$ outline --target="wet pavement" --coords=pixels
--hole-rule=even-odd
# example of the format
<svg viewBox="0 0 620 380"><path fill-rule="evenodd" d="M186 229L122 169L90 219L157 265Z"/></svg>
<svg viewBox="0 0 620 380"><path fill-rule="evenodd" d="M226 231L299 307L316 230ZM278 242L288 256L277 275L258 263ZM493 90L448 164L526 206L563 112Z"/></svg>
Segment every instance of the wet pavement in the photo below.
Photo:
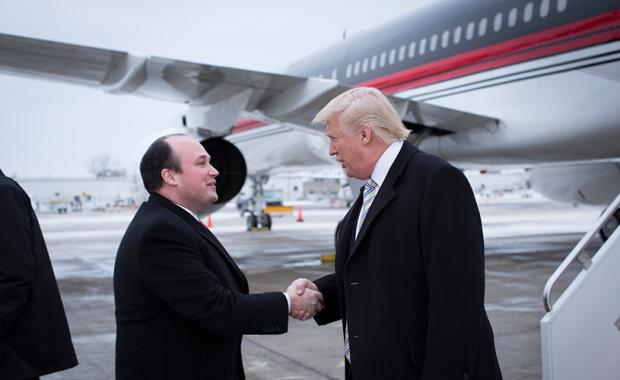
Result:
<svg viewBox="0 0 620 380"><path fill-rule="evenodd" d="M486 250L486 306L495 334L498 356L505 379L540 379L541 372L539 321L545 313L542 304L542 289L549 276L599 215L601 208L561 205L538 199L486 200L479 201L484 226ZM44 377L44 379L113 379L115 327L112 285L112 272L116 248L134 212L125 210L118 212L39 216L59 283L80 365L73 369ZM297 277L316 278L333 271L333 263L321 264L320 254L333 252L333 231L346 209L304 208L304 222L296 222L296 214L274 218L273 231L245 232L245 223L233 209L227 208L211 217L214 224L212 229L247 275L252 292L283 290ZM343 379L342 338L339 322L319 328L313 321L302 322L290 320L288 334L275 336L246 336L242 345L247 379ZM569 274L561 279L556 292L565 286L578 269L574 268Z"/></svg>

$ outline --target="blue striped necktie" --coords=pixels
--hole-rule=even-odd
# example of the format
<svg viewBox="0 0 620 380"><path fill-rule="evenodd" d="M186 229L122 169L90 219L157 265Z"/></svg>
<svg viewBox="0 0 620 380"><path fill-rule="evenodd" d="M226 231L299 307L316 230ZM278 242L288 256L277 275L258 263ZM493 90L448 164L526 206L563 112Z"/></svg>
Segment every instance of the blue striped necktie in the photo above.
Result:
<svg viewBox="0 0 620 380"><path fill-rule="evenodd" d="M363 203L360 212L360 216L356 230L356 238L362 226L366 216L369 210L378 191L378 184L371 178L365 181L365 186L363 196Z"/></svg>
<svg viewBox="0 0 620 380"><path fill-rule="evenodd" d="M371 205L377 193L378 189L378 185L371 177L366 181L363 196L363 203L362 207L360 211L360 217L356 231L356 237L360 229ZM346 359L351 362L349 339L348 322L345 323L344 342L344 354Z"/></svg>

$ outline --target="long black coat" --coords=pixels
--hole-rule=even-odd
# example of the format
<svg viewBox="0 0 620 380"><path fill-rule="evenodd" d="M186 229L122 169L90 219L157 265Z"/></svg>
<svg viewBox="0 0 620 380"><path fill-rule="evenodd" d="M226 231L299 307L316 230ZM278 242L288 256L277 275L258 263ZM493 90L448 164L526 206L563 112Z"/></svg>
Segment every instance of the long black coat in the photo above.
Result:
<svg viewBox="0 0 620 380"><path fill-rule="evenodd" d="M288 327L288 308L285 296L280 292L249 294L247 280L215 236L187 212L158 194L153 194L140 208L128 228L118 250L114 274L114 285L117 329L116 352L116 375L118 380L129 379L244 379L241 355L242 334L278 334L286 332Z"/></svg>
<svg viewBox="0 0 620 380"><path fill-rule="evenodd" d="M337 239L335 273L315 281L325 298L325 310L315 318L320 325L341 319L349 321L351 365L346 364L346 374L354 379L502 379L495 351L493 334L484 307L484 250L480 217L470 186L462 173L441 159L424 153L405 142L374 200L356 240L353 238L361 203L361 194L344 219Z"/></svg>
<svg viewBox="0 0 620 380"><path fill-rule="evenodd" d="M77 365L77 360L72 343L65 313L48 253L37 218L32 208L29 197L17 183L6 177L0 170L0 379L7 380L29 378L63 370Z"/></svg>

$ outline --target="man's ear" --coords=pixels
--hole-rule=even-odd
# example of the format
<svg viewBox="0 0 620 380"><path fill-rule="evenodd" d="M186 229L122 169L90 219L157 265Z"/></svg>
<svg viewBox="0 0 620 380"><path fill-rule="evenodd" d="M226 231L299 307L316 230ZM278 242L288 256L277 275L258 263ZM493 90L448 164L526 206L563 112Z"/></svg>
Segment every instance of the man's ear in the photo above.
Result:
<svg viewBox="0 0 620 380"><path fill-rule="evenodd" d="M168 184L174 186L176 186L176 178L175 174L177 174L172 170L168 168L165 168L161 170L160 174L162 178L163 181Z"/></svg>
<svg viewBox="0 0 620 380"><path fill-rule="evenodd" d="M360 134L362 144L365 145L369 144L371 140L373 135L373 131L371 127L366 125L365 125L361 127Z"/></svg>

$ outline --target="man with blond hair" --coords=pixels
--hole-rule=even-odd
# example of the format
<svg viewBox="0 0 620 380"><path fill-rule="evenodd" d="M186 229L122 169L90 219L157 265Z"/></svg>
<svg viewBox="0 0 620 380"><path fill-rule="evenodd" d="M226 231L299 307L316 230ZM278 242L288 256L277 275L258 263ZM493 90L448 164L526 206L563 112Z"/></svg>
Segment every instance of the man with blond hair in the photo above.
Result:
<svg viewBox="0 0 620 380"><path fill-rule="evenodd" d="M348 176L367 181L356 201L343 220L337 238L335 272L312 282L301 278L292 284L300 291L305 287L321 291L325 309L314 318L321 325L342 319L344 339L345 373L347 379L502 379L495 351L493 334L484 306L484 249L480 217L470 186L462 173L444 160L421 151L407 141L408 132L390 101L378 90L371 88L355 88L336 97L319 112L314 121L325 125L330 142L329 153L339 161Z"/></svg>

